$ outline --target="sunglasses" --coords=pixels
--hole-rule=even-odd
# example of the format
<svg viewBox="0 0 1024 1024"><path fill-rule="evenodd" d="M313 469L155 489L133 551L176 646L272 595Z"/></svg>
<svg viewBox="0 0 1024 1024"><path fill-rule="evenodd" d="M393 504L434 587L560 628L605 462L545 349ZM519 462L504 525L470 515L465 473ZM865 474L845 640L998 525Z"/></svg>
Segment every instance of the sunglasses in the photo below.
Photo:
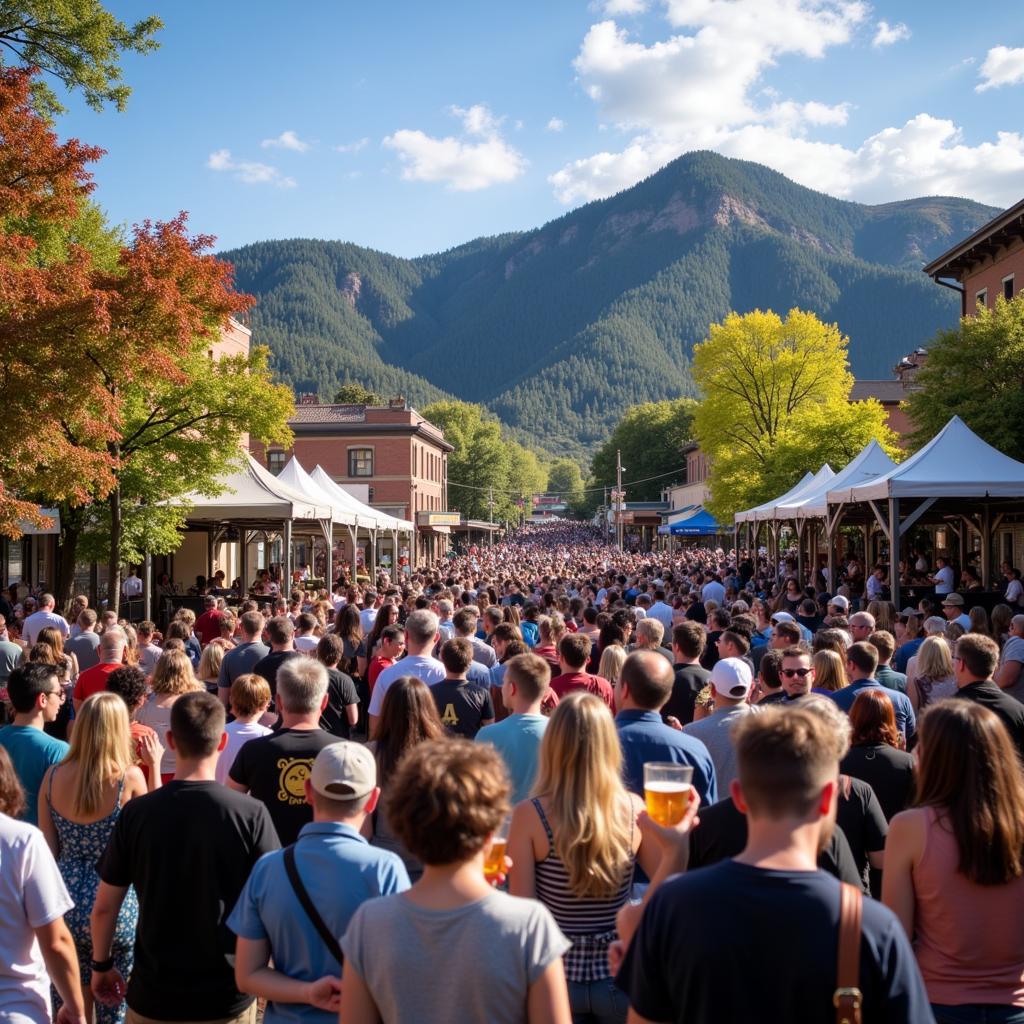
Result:
<svg viewBox="0 0 1024 1024"><path fill-rule="evenodd" d="M812 668L801 668L797 669L782 669L781 674L786 678L793 678L798 677L802 679L804 678L812 672Z"/></svg>

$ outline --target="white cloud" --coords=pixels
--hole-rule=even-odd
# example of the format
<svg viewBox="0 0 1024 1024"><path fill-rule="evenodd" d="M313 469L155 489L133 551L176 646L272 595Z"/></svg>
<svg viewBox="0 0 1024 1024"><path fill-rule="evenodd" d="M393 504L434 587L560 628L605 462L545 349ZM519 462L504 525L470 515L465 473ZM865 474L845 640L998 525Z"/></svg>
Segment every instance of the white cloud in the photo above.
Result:
<svg viewBox="0 0 1024 1024"><path fill-rule="evenodd" d="M305 152L310 148L310 144L300 139L293 130L285 130L278 137L265 139L261 143L261 148L276 148L285 149L301 153Z"/></svg>
<svg viewBox="0 0 1024 1024"><path fill-rule="evenodd" d="M981 81L974 89L979 92L1007 85L1014 85L1024 83L1024 48L1009 48L1001 45L990 49L979 72Z"/></svg>
<svg viewBox="0 0 1024 1024"><path fill-rule="evenodd" d="M602 4L597 5L600 10L609 17L622 16L630 16L642 13L647 9L647 0L605 0Z"/></svg>
<svg viewBox="0 0 1024 1024"><path fill-rule="evenodd" d="M841 196L873 202L930 194L968 195L1004 206L1017 199L1024 168L1024 136L1015 132L1000 132L995 140L968 146L955 123L922 113L898 127L888 127L859 142L842 144L820 138L821 133L847 124L852 104L793 100L763 86L762 75L787 55L821 59L830 47L849 43L865 24L870 9L866 4L844 0L663 0L670 30L665 39L642 44L610 19L590 26L574 62L579 82L596 105L600 124L608 120L631 135L620 150L608 149L568 163L549 177L557 199L568 204L604 197L632 185L686 151L708 149L770 165L802 184ZM1009 61L997 52L1020 53L1020 80L1024 80L1024 51L997 50L994 69L999 84L1010 81ZM902 26L884 25L889 34L901 32Z"/></svg>
<svg viewBox="0 0 1024 1024"><path fill-rule="evenodd" d="M215 171L232 173L235 179L247 184L268 184L283 188L291 188L296 186L295 179L282 175L278 169L270 165L252 161L236 161L232 156L230 150L225 148L212 152L207 161L207 167Z"/></svg>
<svg viewBox="0 0 1024 1024"><path fill-rule="evenodd" d="M367 146L370 141L366 136L351 143L338 145L333 147L335 151L342 153L355 153L359 152Z"/></svg>
<svg viewBox="0 0 1024 1024"><path fill-rule="evenodd" d="M898 23L892 26L886 20L881 20L877 23L875 36L872 41L872 46L878 48L891 45L911 37L911 31L905 23Z"/></svg>
<svg viewBox="0 0 1024 1024"><path fill-rule="evenodd" d="M550 132L561 133L565 127L565 123L562 119L553 116L546 125L546 130Z"/></svg>
<svg viewBox="0 0 1024 1024"><path fill-rule="evenodd" d="M451 106L448 112L462 122L463 136L432 137L419 130L399 130L384 139L382 144L396 151L403 166L402 179L411 181L444 182L451 191L473 191L514 180L525 171L528 162L519 152L505 142L500 133L501 118L496 118L486 105L478 104L468 108Z"/></svg>

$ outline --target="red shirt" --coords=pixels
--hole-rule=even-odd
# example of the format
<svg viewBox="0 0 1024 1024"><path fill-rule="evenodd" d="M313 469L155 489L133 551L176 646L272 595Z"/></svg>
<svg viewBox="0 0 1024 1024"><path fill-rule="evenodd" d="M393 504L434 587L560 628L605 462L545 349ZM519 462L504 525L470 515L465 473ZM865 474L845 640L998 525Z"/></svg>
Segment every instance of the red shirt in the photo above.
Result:
<svg viewBox="0 0 1024 1024"><path fill-rule="evenodd" d="M395 664L395 660L380 655L376 655L370 662L367 672L367 681L371 693L379 675L383 670Z"/></svg>
<svg viewBox="0 0 1024 1024"><path fill-rule="evenodd" d="M201 644L205 646L221 636L220 623L224 617L224 613L217 609L210 609L197 618L194 628L195 634L199 637Z"/></svg>
<svg viewBox="0 0 1024 1024"><path fill-rule="evenodd" d="M615 708L612 685L602 677L581 671L562 674L551 680L551 687L560 699L570 692L581 689L594 694L603 700L614 713Z"/></svg>
<svg viewBox="0 0 1024 1024"><path fill-rule="evenodd" d="M78 677L73 690L73 699L80 702L97 693L104 692L106 688L107 677L114 671L123 667L122 663L100 663L81 672Z"/></svg>

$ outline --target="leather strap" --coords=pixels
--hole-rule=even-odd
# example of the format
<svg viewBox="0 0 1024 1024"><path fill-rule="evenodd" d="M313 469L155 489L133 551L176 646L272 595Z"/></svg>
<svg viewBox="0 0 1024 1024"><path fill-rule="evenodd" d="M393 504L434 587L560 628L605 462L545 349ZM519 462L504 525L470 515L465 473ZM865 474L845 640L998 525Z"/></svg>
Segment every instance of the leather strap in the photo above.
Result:
<svg viewBox="0 0 1024 1024"><path fill-rule="evenodd" d="M295 856L295 846L291 845L284 849L284 863L287 875L294 892L307 916L327 948L341 966L343 964L343 955L340 945L323 920L312 901L298 873Z"/></svg>
<svg viewBox="0 0 1024 1024"><path fill-rule="evenodd" d="M836 1024L861 1024L862 1018L861 1012L862 994L859 988L859 969L862 926L862 910L863 894L856 886L841 882L837 977L837 986L833 998L836 1014Z"/></svg>

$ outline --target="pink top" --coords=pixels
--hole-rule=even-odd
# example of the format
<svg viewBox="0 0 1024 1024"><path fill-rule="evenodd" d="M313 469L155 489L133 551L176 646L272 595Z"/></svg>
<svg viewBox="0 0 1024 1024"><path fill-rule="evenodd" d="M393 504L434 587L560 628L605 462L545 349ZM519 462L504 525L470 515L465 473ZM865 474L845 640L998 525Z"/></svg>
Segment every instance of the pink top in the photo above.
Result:
<svg viewBox="0 0 1024 1024"><path fill-rule="evenodd" d="M959 854L956 840L948 825L941 823L935 808L926 808L926 838L923 854L913 873L915 900L914 948L930 1001L941 1005L988 1004L1024 1006L1024 876L1007 885L983 886L966 879L957 869Z"/></svg>

